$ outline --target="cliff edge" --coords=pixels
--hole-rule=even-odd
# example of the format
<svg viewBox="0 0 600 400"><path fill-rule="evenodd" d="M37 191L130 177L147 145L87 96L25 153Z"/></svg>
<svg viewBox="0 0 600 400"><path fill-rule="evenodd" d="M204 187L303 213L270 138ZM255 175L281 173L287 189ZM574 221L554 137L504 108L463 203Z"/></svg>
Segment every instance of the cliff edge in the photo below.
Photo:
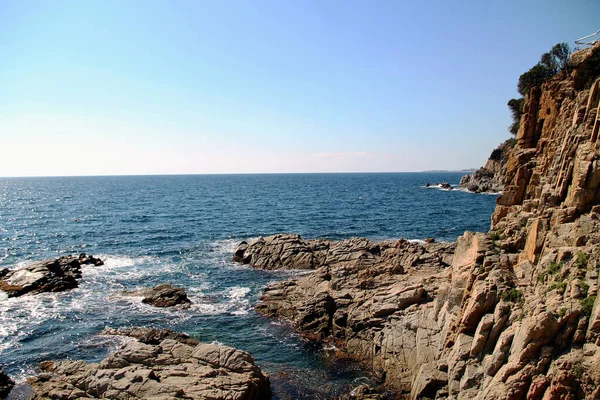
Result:
<svg viewBox="0 0 600 400"><path fill-rule="evenodd" d="M506 172L509 159L514 150L516 143L515 138L509 138L492 151L485 165L469 175L465 175L461 178L460 187L464 188L472 192L481 193L494 193L501 192L504 188Z"/></svg>
<svg viewBox="0 0 600 400"><path fill-rule="evenodd" d="M291 321L295 328L315 340L333 343L379 374L386 386L411 399L600 399L600 303L598 299L600 248L600 43L593 47L572 55L569 69L528 93L514 150L508 158L505 187L492 218L492 230L486 234L466 232L453 247L438 248L401 241L375 243L357 238L341 242L305 241L298 237L273 237L240 246L235 254L236 260L262 268L293 268L297 262L313 272L287 281L275 283L265 289L257 310L267 315Z"/></svg>

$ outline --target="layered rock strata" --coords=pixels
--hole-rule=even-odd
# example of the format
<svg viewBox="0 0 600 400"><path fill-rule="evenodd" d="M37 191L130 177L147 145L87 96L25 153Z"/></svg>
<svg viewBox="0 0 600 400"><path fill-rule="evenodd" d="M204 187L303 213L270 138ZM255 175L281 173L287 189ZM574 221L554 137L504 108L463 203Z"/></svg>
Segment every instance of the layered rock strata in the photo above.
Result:
<svg viewBox="0 0 600 400"><path fill-rule="evenodd" d="M78 257L72 256L66 256L56 259L36 262L29 265L10 270L6 269L0 270L0 290L4 291L10 297L17 297L26 294L35 294L45 292L60 292L78 287L78 281L82 276L82 265L92 265L96 266L104 264L101 259L81 253Z"/></svg>
<svg viewBox="0 0 600 400"><path fill-rule="evenodd" d="M107 330L103 333L126 335L139 339L128 341L118 350L110 355L99 363L89 363L78 361L43 362L40 367L44 373L27 381L35 395L34 399L74 399L85 398L136 399L169 399L182 398L189 399L258 400L271 398L269 381L248 353L230 347L202 343L183 335L168 331L145 328L135 328L120 330Z"/></svg>
<svg viewBox="0 0 600 400"><path fill-rule="evenodd" d="M502 143L499 147L493 150L485 165L471 174L462 176L460 183L460 187L476 193L496 193L501 192L504 188L508 161L514 150L516 140L512 138Z"/></svg>
<svg viewBox="0 0 600 400"><path fill-rule="evenodd" d="M317 340L334 342L380 374L384 382L409 398L514 399L600 399L600 303L598 299L600 247L600 44L572 56L570 70L528 93L514 151L508 159L505 187L492 218L492 229L488 234L467 232L459 238L451 258L443 249L437 261L423 262L422 257L435 261L436 253L416 244L378 245L378 251L366 238L340 242L308 241L278 237L262 239L238 249L237 259L260 268L314 268L314 272L267 287L256 309L268 315L289 320L300 331Z"/></svg>

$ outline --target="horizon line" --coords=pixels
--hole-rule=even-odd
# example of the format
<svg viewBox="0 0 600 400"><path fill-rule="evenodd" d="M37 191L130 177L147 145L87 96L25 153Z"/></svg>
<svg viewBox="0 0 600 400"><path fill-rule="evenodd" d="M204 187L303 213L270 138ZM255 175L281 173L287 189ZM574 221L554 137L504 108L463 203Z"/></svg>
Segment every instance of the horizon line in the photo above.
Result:
<svg viewBox="0 0 600 400"><path fill-rule="evenodd" d="M451 170L441 169L414 171L344 171L322 172L246 172L224 173L159 173L155 174L151 173L147 174L104 174L82 175L33 175L11 176L4 176L0 175L0 179L31 178L74 178L97 177L149 177L172 176L198 176L243 175L307 175L330 174L392 174L415 173L440 173L444 172L453 173L467 173L475 171L476 167L471 169Z"/></svg>

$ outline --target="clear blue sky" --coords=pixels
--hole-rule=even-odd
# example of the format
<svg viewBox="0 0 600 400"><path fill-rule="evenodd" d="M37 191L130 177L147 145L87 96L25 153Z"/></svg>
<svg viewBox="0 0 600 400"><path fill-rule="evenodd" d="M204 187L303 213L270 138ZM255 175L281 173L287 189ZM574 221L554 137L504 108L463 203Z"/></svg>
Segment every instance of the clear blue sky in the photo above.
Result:
<svg viewBox="0 0 600 400"><path fill-rule="evenodd" d="M516 94L517 77L536 63L540 55L557 42L569 42L600 29L600 1L524 1L490 0L467 1L337 0L301 1L290 0L218 1L12 1L0 0L0 176L195 173L396 171L469 168L482 165L493 148L509 136L507 129L511 119L505 103Z"/></svg>

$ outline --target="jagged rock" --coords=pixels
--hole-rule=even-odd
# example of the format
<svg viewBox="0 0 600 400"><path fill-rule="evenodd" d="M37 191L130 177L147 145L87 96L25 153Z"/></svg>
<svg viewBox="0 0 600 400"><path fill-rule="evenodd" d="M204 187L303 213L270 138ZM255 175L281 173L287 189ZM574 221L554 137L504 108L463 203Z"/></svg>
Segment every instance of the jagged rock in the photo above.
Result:
<svg viewBox="0 0 600 400"><path fill-rule="evenodd" d="M492 152L485 166L469 175L464 175L461 179L459 186L473 192L482 193L492 192L493 193L501 192L504 187L506 173L507 169L508 161L516 143L515 139L511 138L504 142Z"/></svg>
<svg viewBox="0 0 600 400"><path fill-rule="evenodd" d="M261 237L250 243L242 242L234 251L233 261L248 264L254 267L264 269L316 269L326 266L336 266L342 264L346 267L359 268L365 268L380 264L387 264L387 268L397 268L400 273L404 265L413 266L434 263L449 264L451 261L453 245L446 243L428 243L424 246L404 240L376 242L361 238L354 238L336 242L323 239L306 240L295 234L277 234L265 238Z"/></svg>
<svg viewBox="0 0 600 400"><path fill-rule="evenodd" d="M413 382L410 397L411 400L415 400L429 398L435 398L438 391L443 387L447 385L448 378L446 373L438 370L437 369L435 363L427 363L420 366L419 370Z"/></svg>
<svg viewBox="0 0 600 400"><path fill-rule="evenodd" d="M6 398L11 391L15 384L15 383L9 376L5 374L3 370L0 367L0 398Z"/></svg>
<svg viewBox="0 0 600 400"><path fill-rule="evenodd" d="M301 239L296 235L291 236L298 250L298 242L303 244L298 254L305 254L300 258L281 258L282 247L268 245L275 239L267 238L248 244L249 255L245 253L237 256L249 259L251 265L261 266L295 268L294 260L304 264L304 256L320 261L313 273L301 278L272 284L267 287L256 310L266 315L291 320L296 327L308 337L320 340L332 338L345 344L350 354L374 363L378 370L384 370L384 364L394 362L394 372L387 370L387 379L399 381L397 385L408 387L412 374L403 358L393 347L402 340L407 352L412 352L416 344L425 339L423 335L428 329L439 330L436 320L415 314L419 309L413 307L430 302L430 297L447 278L443 273L448 270L454 245L450 243L429 243L421 244L400 240L373 242L366 239L353 239L337 242L321 240L314 241ZM429 348L411 357L433 359L434 349L442 343L440 338L436 341L430 341ZM404 324L422 326L409 338L401 334ZM406 314L413 316L409 322L400 317ZM289 235L280 235L276 240L282 242ZM273 248L277 253L272 255L268 254Z"/></svg>
<svg viewBox="0 0 600 400"><path fill-rule="evenodd" d="M185 334L164 329L159 329L148 327L140 327L122 328L116 329L107 327L99 334L103 335L122 336L132 337L136 339L141 343L153 345L157 345L165 339L169 339L192 346L194 346L200 343L199 341Z"/></svg>
<svg viewBox="0 0 600 400"><path fill-rule="evenodd" d="M124 291L124 294L130 296L139 296L143 297L142 302L148 304L158 307L175 307L173 306L189 307L191 303L184 289L179 287L176 287L170 284L160 284L152 288L129 291Z"/></svg>
<svg viewBox="0 0 600 400"><path fill-rule="evenodd" d="M371 368L391 388L413 398L510 399L600 398L600 303L598 299L600 254L600 56L600 42L584 54L574 53L572 69L529 91L515 146L507 157L505 186L492 218L492 230L487 234L464 233L453 247L435 247L436 243L421 245L400 241L373 242L357 238L338 242L305 240L296 235L283 235L262 239L241 248L237 258L259 268L312 268L308 274L267 286L256 309L266 315L290 320L295 328L313 339L334 343Z"/></svg>
<svg viewBox="0 0 600 400"><path fill-rule="evenodd" d="M198 342L184 335L168 331L143 328L133 328L125 330L105 330L104 333L113 334L125 333L129 336L138 337L150 344L139 341L128 341L118 350L110 355L99 363L89 363L78 361L43 362L40 367L43 373L27 380L33 390L37 399L48 398L71 399L86 398L137 399L171 399L176 398L199 399L255 400L271 398L269 381L248 353L229 347Z"/></svg>
<svg viewBox="0 0 600 400"><path fill-rule="evenodd" d="M78 280L82 277L81 266L86 264L97 266L103 264L102 260L82 253L79 257L71 256L65 256L58 259L36 262L29 265L11 270L5 270L0 281L0 289L7 293L9 297L17 297L26 294L33 294L45 292L58 292L67 290L78 287Z"/></svg>
<svg viewBox="0 0 600 400"><path fill-rule="evenodd" d="M354 391L352 398L354 400L384 400L385 398L377 389L371 388L365 385L359 385Z"/></svg>

